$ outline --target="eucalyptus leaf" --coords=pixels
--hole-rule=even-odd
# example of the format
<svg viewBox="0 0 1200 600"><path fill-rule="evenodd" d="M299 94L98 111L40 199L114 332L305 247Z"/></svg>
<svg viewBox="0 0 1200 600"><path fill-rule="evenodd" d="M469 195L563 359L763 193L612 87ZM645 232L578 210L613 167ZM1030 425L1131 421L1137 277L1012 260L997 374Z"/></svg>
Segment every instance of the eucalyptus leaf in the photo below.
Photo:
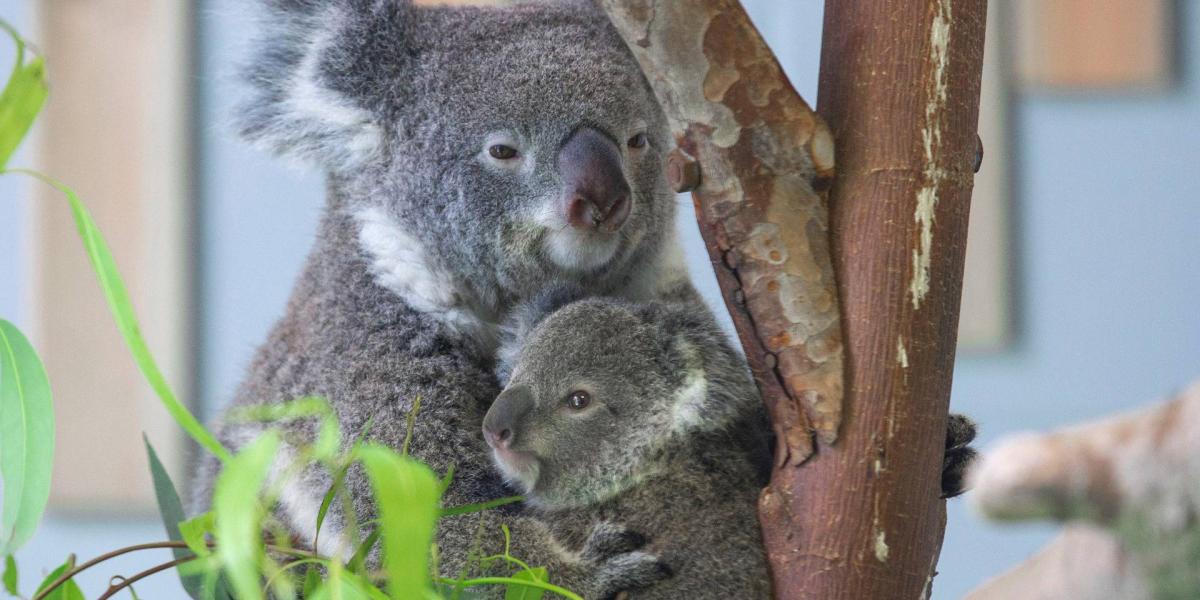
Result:
<svg viewBox="0 0 1200 600"><path fill-rule="evenodd" d="M545 592L539 589L517 584L510 584L506 587L505 596L505 600L541 600L545 597ZM513 579L524 581L539 582L548 582L548 573L546 568L542 567L524 570L512 575Z"/></svg>
<svg viewBox="0 0 1200 600"><path fill-rule="evenodd" d="M345 464L336 471L333 482L323 498L318 510L315 526L314 543L315 548L318 544L322 529L329 510L337 494L341 492L350 464Z"/></svg>
<svg viewBox="0 0 1200 600"><path fill-rule="evenodd" d="M85 600L81 590L72 578L66 581L45 596L43 600ZM70 557L64 564L51 571L38 587L35 594L40 593L63 574L74 567L74 557Z"/></svg>
<svg viewBox="0 0 1200 600"><path fill-rule="evenodd" d="M303 598L312 598L321 583L321 578L319 569L314 566L309 566L306 571L302 588Z"/></svg>
<svg viewBox="0 0 1200 600"><path fill-rule="evenodd" d="M208 546L206 536L215 530L215 517L211 511L179 523L179 531L181 538L192 552L198 556L205 557L213 553Z"/></svg>
<svg viewBox="0 0 1200 600"><path fill-rule="evenodd" d="M2 578L5 591L10 595L15 597L19 596L18 587L18 571L15 559L11 554L5 557L5 566Z"/></svg>
<svg viewBox="0 0 1200 600"><path fill-rule="evenodd" d="M510 496L479 503L443 508L440 513L440 517L447 517L480 512L494 508L520 502L524 500L524 496Z"/></svg>
<svg viewBox="0 0 1200 600"><path fill-rule="evenodd" d="M259 495L280 444L279 432L269 431L250 444L225 464L216 482L213 499L216 531L216 553L237 597L241 600L264 600L259 566L266 560L261 531L267 508L260 499Z"/></svg>
<svg viewBox="0 0 1200 600"><path fill-rule="evenodd" d="M76 223L78 232L116 323L138 367L168 412L181 427L199 444L224 462L230 459L229 451L213 436L177 398L160 370L141 333L133 307L106 242L80 199L70 188L40 173L21 169L15 169L8 171L29 175L55 188L66 196Z"/></svg>
<svg viewBox="0 0 1200 600"><path fill-rule="evenodd" d="M0 21L0 27L10 34L16 44L17 52L16 62L4 89L0 94L0 172L4 169L12 155L25 137L43 106L48 93L46 82L44 60L40 57L35 57L26 64L25 53L26 45L14 29L5 22Z"/></svg>
<svg viewBox="0 0 1200 600"><path fill-rule="evenodd" d="M435 527L440 510L440 480L426 465L379 445L368 444L359 448L358 455L371 481L379 514L378 527L382 530L383 550L383 564L388 575L388 589L392 599L413 598L418 592L426 596L431 588L429 562Z"/></svg>
<svg viewBox="0 0 1200 600"><path fill-rule="evenodd" d="M380 537L381 532L381 528L376 527L363 541L356 550L349 563L351 571L361 574L366 572L365 565L365 561L371 550L377 543Z"/></svg>
<svg viewBox="0 0 1200 600"><path fill-rule="evenodd" d="M148 439L143 436L151 471L158 506L168 539L174 541L184 541L179 524L186 519L177 490ZM183 587L190 597L196 600L203 600L203 575L185 575L183 571L177 569ZM175 548L173 552L175 559L183 559L192 554L187 549ZM196 551L196 555L204 555ZM134 593L131 586L130 593Z"/></svg>
<svg viewBox="0 0 1200 600"><path fill-rule="evenodd" d="M361 577L336 567L331 569L327 578L310 597L306 595L306 600L389 600L387 596ZM411 594L405 596L406 600L417 597Z"/></svg>
<svg viewBox="0 0 1200 600"><path fill-rule="evenodd" d="M30 538L38 525L48 499L55 437L54 419L50 387L43 365L28 340L13 324L0 318L0 478L3 482L3 508L0 514L0 555L11 555Z"/></svg>
<svg viewBox="0 0 1200 600"><path fill-rule="evenodd" d="M236 422L263 422L267 423L284 422L301 419L316 418L320 424L316 440L307 449L312 457L321 460L332 460L341 445L341 435L336 415L332 407L323 397L307 396L281 403L263 404L237 407L229 412L227 419Z"/></svg>

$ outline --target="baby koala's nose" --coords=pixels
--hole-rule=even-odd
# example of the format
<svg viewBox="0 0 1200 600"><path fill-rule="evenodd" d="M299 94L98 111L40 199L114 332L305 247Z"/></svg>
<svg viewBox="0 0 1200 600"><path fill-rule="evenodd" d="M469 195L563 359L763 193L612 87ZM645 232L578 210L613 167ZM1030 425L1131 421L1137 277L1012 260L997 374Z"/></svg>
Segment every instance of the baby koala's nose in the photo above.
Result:
<svg viewBox="0 0 1200 600"><path fill-rule="evenodd" d="M511 429L504 429L497 432L490 431L485 425L484 432L485 439L489 446L496 448L507 448L511 442L512 438L512 434Z"/></svg>
<svg viewBox="0 0 1200 600"><path fill-rule="evenodd" d="M495 400L486 415L483 422L483 432L485 440L491 448L506 449L510 447L515 437L515 429L519 422L533 407L533 400L529 389L524 386L516 386L505 390Z"/></svg>

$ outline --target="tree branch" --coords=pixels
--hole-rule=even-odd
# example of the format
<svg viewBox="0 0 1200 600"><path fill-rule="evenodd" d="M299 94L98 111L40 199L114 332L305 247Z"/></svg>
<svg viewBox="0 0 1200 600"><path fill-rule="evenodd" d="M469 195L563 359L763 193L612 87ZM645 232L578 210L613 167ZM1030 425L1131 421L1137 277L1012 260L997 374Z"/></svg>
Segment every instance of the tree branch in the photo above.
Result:
<svg viewBox="0 0 1200 600"><path fill-rule="evenodd" d="M836 440L842 413L842 333L828 240L828 220L823 200L812 188L814 178L833 176L832 138L827 128L792 87L737 1L604 0L600 1L638 59L670 121L679 151L671 156L667 173L681 192L693 189L697 215L722 292L778 435L777 463L797 466L813 453L812 431L828 444Z"/></svg>

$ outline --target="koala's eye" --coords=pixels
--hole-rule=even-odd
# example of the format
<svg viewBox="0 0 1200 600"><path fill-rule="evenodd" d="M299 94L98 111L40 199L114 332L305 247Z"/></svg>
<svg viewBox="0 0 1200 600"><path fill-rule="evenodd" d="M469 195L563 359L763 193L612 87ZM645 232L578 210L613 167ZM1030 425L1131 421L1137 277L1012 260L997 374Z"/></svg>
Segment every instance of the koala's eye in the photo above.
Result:
<svg viewBox="0 0 1200 600"><path fill-rule="evenodd" d="M502 144L495 144L488 148L489 155L493 158L500 160L509 160L515 158L518 153L515 148Z"/></svg>
<svg viewBox="0 0 1200 600"><path fill-rule="evenodd" d="M589 406L591 400L589 392L578 390L571 393L566 399L566 403L568 407L574 410L581 410Z"/></svg>
<svg viewBox="0 0 1200 600"><path fill-rule="evenodd" d="M627 142L628 148L639 149L645 147L648 142L648 139L646 133L642 132L631 137Z"/></svg>

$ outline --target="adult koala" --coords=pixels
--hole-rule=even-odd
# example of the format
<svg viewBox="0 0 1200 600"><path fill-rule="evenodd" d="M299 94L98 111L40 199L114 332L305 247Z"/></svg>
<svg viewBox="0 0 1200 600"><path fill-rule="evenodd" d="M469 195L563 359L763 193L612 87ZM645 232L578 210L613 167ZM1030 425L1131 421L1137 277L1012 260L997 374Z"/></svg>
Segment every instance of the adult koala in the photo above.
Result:
<svg viewBox="0 0 1200 600"><path fill-rule="evenodd" d="M592 295L689 302L706 311L690 285L674 237L674 198L661 174L668 140L664 118L634 60L602 14L585 1L507 7L414 7L406 0L260 0L266 16L247 74L252 94L238 115L243 136L279 155L314 163L328 174L328 200L316 242L283 317L259 350L235 399L235 405L277 403L315 394L331 401L345 439L355 439L371 421L370 438L398 448L415 399L422 403L409 449L438 472L456 471L444 503L458 505L507 495L492 470L481 432L483 415L499 391L493 372L497 325L510 308L541 290L550 280L574 283ZM664 574L654 557L639 553L619 527L605 525L573 565L550 562L551 577L593 598L650 582ZM485 514L482 526L475 516L444 520L439 531L442 572L457 574L474 543L486 555L500 550L500 521L514 527L513 555L543 561L524 516ZM319 505L331 481L315 469L284 489L279 515L295 534L311 544ZM370 488L362 473L352 469L346 483L360 518L371 519ZM221 429L222 440L235 451L253 439L263 426L229 421ZM210 460L201 471L194 507L204 511L219 464ZM341 516L333 513L319 539L322 553L337 553ZM295 435L312 436L312 422L289 424Z"/></svg>

